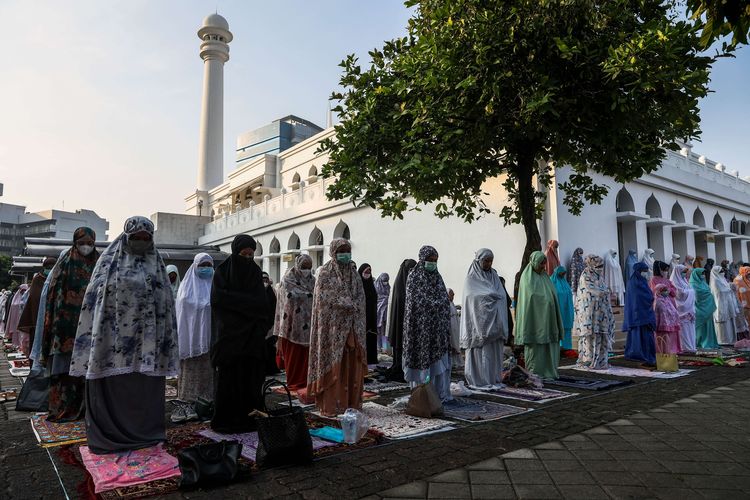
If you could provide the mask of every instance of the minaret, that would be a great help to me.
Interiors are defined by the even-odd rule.
[[[202,211],[205,216],[208,208],[207,192],[221,184],[223,180],[223,70],[224,64],[229,58],[229,43],[234,39],[225,18],[216,13],[207,16],[197,34],[202,41],[200,48],[200,56],[204,62],[204,71],[200,127],[197,193],[198,198],[206,208]]]

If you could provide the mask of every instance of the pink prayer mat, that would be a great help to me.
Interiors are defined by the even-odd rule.
[[[163,443],[155,446],[126,452],[101,455],[92,453],[87,446],[81,446],[80,451],[84,465],[92,477],[95,485],[95,493],[106,491],[122,487],[136,485],[173,477],[181,475],[177,459],[166,452],[163,448]]]

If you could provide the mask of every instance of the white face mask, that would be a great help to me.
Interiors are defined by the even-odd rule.
[[[645,278],[648,278],[649,273],[647,272],[649,271],[643,271],[639,274]]]
[[[91,254],[94,250],[94,246],[92,245],[79,245],[77,248],[79,253],[84,256],[87,256]]]

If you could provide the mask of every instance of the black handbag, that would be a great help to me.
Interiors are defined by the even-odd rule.
[[[256,458],[256,463],[261,467],[269,467],[285,465],[298,465],[311,463],[313,459],[313,452],[312,441],[305,418],[303,410],[292,405],[291,395],[287,386],[278,380],[273,379],[266,382],[263,387],[264,407],[267,394],[272,392],[271,386],[280,385],[286,390],[288,401],[288,407],[264,411],[269,417],[255,417],[258,431],[258,444]]]
[[[23,385],[16,401],[16,411],[41,412],[47,412],[49,395],[50,378],[47,374],[47,370],[43,368],[39,368],[35,370],[31,370]]]
[[[185,487],[222,484],[230,483],[235,479],[238,471],[238,462],[242,449],[242,444],[237,441],[221,441],[221,442],[199,445],[183,449],[178,455],[178,460],[182,476],[180,486]]]

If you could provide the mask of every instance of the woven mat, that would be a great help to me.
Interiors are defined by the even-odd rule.
[[[623,377],[638,377],[664,379],[678,378],[688,375],[695,370],[681,369],[676,372],[661,372],[653,370],[615,366],[611,366],[606,370],[592,370],[576,366],[577,365],[571,365],[569,366],[561,366],[560,369],[567,369],[604,374]]]
[[[496,420],[532,410],[520,407],[502,404],[490,401],[457,397],[450,401],[444,403],[443,406],[445,417],[471,422]]]
[[[385,437],[393,439],[398,439],[416,436],[451,426],[451,422],[439,419],[429,419],[414,417],[379,404],[372,402],[364,402],[362,410],[368,418],[370,428],[382,433]]]
[[[408,390],[410,386],[406,383],[396,382],[384,382],[375,381],[371,382],[364,383],[364,390],[372,393],[379,394],[403,390]]]
[[[86,433],[85,422],[83,419],[71,422],[47,422],[47,414],[35,414],[30,417],[31,426],[37,440],[42,447],[53,447],[68,444],[85,442],[87,438]]]
[[[30,368],[28,367],[18,368],[14,368],[10,367],[9,370],[10,374],[15,377],[28,377],[30,373]]]
[[[554,385],[584,390],[591,390],[595,391],[611,389],[615,387],[623,386],[632,384],[633,380],[619,380],[593,379],[574,377],[561,376],[557,379],[545,379],[544,384]]]
[[[488,391],[472,389],[472,392],[496,396],[541,404],[570,397],[576,396],[578,393],[569,393],[552,389],[542,388],[538,389],[534,388],[525,388],[505,387],[500,389]]]

